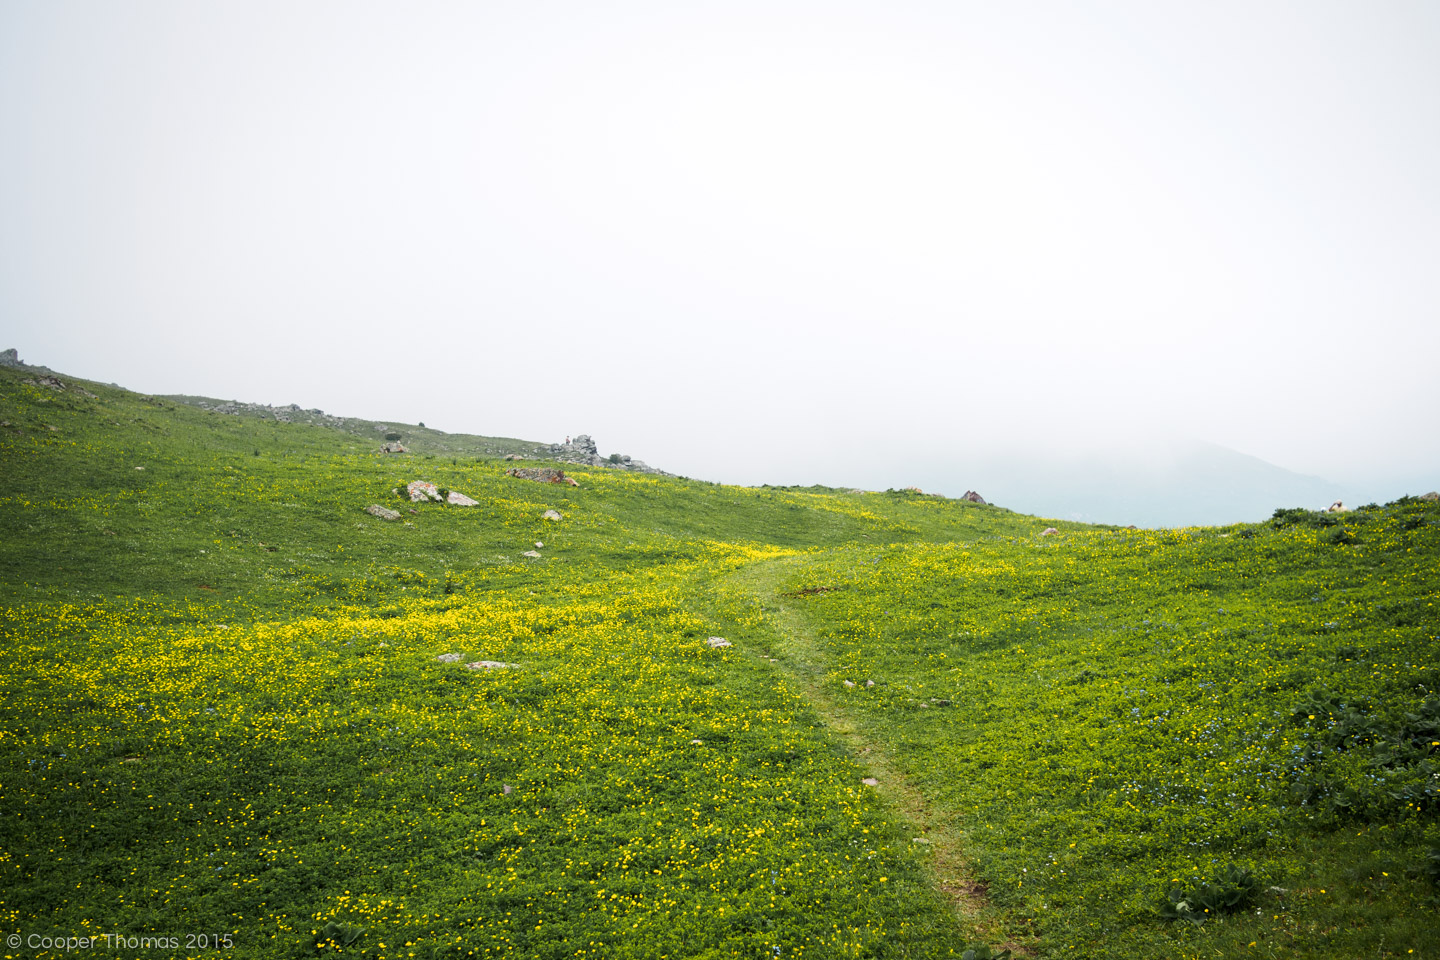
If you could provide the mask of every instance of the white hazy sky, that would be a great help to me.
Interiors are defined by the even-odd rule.
[[[904,485],[906,458],[939,448],[958,463],[1000,451],[1099,449],[1189,437],[1221,444],[1297,471],[1346,480],[1440,476],[1440,6],[1432,2],[678,2],[88,2],[0,0],[0,340],[30,362],[148,392],[206,394],[545,441],[579,433],[678,473],[726,481]]]

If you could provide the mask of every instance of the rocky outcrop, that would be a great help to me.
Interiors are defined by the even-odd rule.
[[[670,476],[670,474],[652,467],[627,455],[615,454],[604,457],[600,456],[596,444],[590,435],[579,435],[560,444],[551,444],[548,449],[550,458],[566,463],[595,467]]]
[[[977,492],[968,489],[961,499],[964,500],[982,505],[986,505],[987,501]]]
[[[301,408],[297,403],[281,406],[233,401],[216,401],[205,398],[173,396],[166,398],[220,414],[253,416],[285,423],[304,423],[341,429],[345,429],[349,424],[345,418],[329,415],[317,408]],[[383,433],[387,429],[377,425],[376,430]]]
[[[405,454],[409,452],[407,448],[402,444],[398,442],[387,442],[381,447],[381,452],[385,454]]]
[[[10,348],[0,352],[0,366],[13,367],[18,367],[25,366],[19,358],[17,348]]]
[[[1440,501],[1440,492],[1432,491],[1419,496],[1421,500],[1433,502]]]

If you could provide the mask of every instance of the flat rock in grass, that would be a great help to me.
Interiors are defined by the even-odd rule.
[[[1059,533],[1058,529],[1052,527],[1048,527],[1041,532],[1040,536],[1044,536],[1055,535]]]
[[[424,481],[417,480],[407,484],[406,491],[411,502],[441,501],[438,489],[434,484]]]
[[[473,506],[478,505],[478,501],[456,491],[450,491],[447,498],[447,502],[452,505],[461,506]]]
[[[457,662],[462,659],[462,654],[458,653],[448,653],[437,656],[437,661],[444,663],[450,663]]]
[[[874,787],[878,786],[878,779],[871,777],[862,779],[863,784]]]
[[[534,558],[540,558],[542,555],[538,552],[534,550],[527,550],[529,551],[524,551],[521,555],[525,557]]]
[[[724,648],[734,646],[731,642],[722,637],[712,636],[707,639],[706,643],[710,648],[715,649]]]
[[[400,518],[400,513],[377,504],[372,504],[366,508],[366,512],[374,516],[383,520],[395,520]]]
[[[482,660],[474,662],[467,663],[466,667],[471,670],[512,669],[520,668],[520,664],[486,660]]]
[[[553,509],[549,509],[542,515],[542,519],[549,521],[559,521],[563,519],[563,516],[557,511]]]
[[[572,478],[567,477],[561,469],[546,467],[537,467],[535,468],[513,468],[506,471],[507,475],[521,479],[549,483],[562,483],[578,487],[578,483]]]

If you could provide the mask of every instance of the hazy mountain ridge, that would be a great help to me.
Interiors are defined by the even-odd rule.
[[[1277,508],[1299,506],[1322,510],[1338,499],[1350,504],[1358,503],[1365,492],[1318,477],[1303,475],[1216,444],[1195,443],[1100,455],[1074,454],[1046,462],[1033,457],[997,458],[965,466],[964,473],[986,498],[1021,512],[1076,521],[1144,526],[1216,525],[1264,520]],[[950,494],[947,478],[934,475],[933,466],[926,487]]]

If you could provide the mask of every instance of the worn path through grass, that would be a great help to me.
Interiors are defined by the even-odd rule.
[[[751,638],[736,645],[751,647],[748,652],[774,662],[791,680],[827,726],[878,783],[877,790],[896,816],[913,828],[912,842],[924,847],[929,877],[973,940],[1003,946],[1022,956],[1032,955],[1037,944],[1032,933],[1014,923],[990,901],[984,883],[977,878],[965,854],[958,817],[934,806],[914,784],[903,765],[887,749],[884,731],[867,729],[845,705],[829,675],[814,630],[803,615],[789,604],[780,587],[808,561],[803,555],[750,563],[724,578],[717,587],[730,606],[748,601],[764,615]]]

